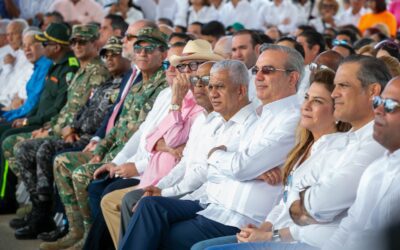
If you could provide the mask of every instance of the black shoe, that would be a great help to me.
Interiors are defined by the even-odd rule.
[[[58,228],[57,229],[50,232],[45,232],[38,235],[37,238],[43,241],[48,242],[53,242],[60,238],[64,237],[68,232],[68,228],[67,227],[63,227],[65,228],[61,230]]]
[[[28,219],[26,215],[24,218],[16,218],[12,219],[9,223],[9,226],[14,229],[17,229],[22,228],[28,225]]]
[[[49,232],[55,229],[56,227],[55,222],[51,219],[52,220],[46,219],[44,219],[44,220],[32,222],[32,221],[26,226],[22,228],[16,230],[14,235],[16,239],[36,239],[39,234],[45,232]]]

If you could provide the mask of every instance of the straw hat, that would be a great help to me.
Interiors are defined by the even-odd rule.
[[[197,60],[216,61],[220,61],[224,59],[223,57],[213,52],[211,45],[208,41],[201,39],[197,39],[195,40],[189,41],[186,45],[183,50],[182,56],[180,56],[172,55],[170,58],[170,62],[173,66],[177,66],[179,64],[183,61],[190,60]]]

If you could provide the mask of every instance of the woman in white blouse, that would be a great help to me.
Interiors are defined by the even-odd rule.
[[[311,85],[305,96],[301,111],[301,118],[298,130],[298,141],[296,145],[289,154],[283,168],[283,183],[284,185],[283,196],[279,204],[273,208],[271,212],[267,215],[266,221],[259,226],[250,225],[235,236],[224,237],[213,239],[196,244],[192,249],[198,249],[199,244],[203,249],[210,245],[211,247],[206,250],[213,250],[238,249],[242,250],[269,249],[315,249],[312,247],[301,243],[293,244],[272,243],[269,241],[293,242],[302,240],[292,235],[290,230],[290,226],[295,225],[289,214],[289,207],[292,201],[296,199],[298,193],[297,186],[298,182],[310,173],[311,169],[321,167],[314,163],[320,154],[316,153],[322,151],[336,135],[333,133],[342,132],[349,130],[350,126],[341,122],[336,123],[333,116],[334,106],[333,100],[331,94],[334,88],[333,81],[335,74],[332,70],[322,70],[317,72]],[[259,242],[257,243],[244,244],[243,242]],[[226,243],[241,242],[243,243],[229,244]]]
[[[313,26],[318,32],[323,33],[324,33],[325,29],[330,28],[336,28],[336,21],[337,23],[336,17],[337,11],[338,13],[339,6],[338,2],[335,0],[321,0],[318,4],[318,8],[320,17],[313,19],[309,22],[309,25]]]

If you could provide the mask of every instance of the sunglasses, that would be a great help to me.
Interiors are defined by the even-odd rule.
[[[48,41],[45,41],[41,42],[41,43],[43,47],[58,45],[56,44],[58,43],[53,43]]]
[[[137,39],[137,36],[135,35],[130,34],[126,34],[125,36],[126,40],[130,41],[130,42],[134,40],[135,39]]]
[[[156,49],[159,47],[155,45],[142,46],[138,45],[134,45],[134,52],[138,54],[142,53],[143,50],[146,54],[150,54],[154,53],[155,49]]]
[[[342,40],[335,39],[332,41],[332,45],[334,46],[343,45],[351,46],[349,44],[346,40]]]
[[[191,62],[187,64],[178,64],[176,67],[180,73],[184,73],[186,68],[186,66],[187,68],[188,66],[191,71],[195,71],[199,68],[197,67],[203,62]]]
[[[169,61],[166,60],[162,62],[163,69],[166,70],[171,66],[169,65],[171,65]]]
[[[86,40],[74,39],[70,41],[70,45],[73,46],[77,45],[84,46],[88,44],[90,42]]]
[[[379,106],[383,104],[384,110],[387,113],[393,113],[396,109],[400,108],[400,103],[390,98],[384,99],[379,96],[374,96],[373,101],[373,108],[375,109],[379,107]]]
[[[192,85],[195,86],[196,86],[198,82],[199,83],[205,86],[208,86],[210,80],[210,76],[209,75],[207,76],[190,76],[189,80]]]
[[[318,64],[313,62],[314,63],[310,63],[309,66],[309,70],[313,72],[319,70],[329,70],[333,72],[335,72],[335,71],[327,66],[322,64]]]
[[[262,66],[260,70],[257,66],[254,66],[251,70],[252,74],[255,75],[260,71],[263,73],[261,74],[267,75],[271,74],[277,71],[286,72],[291,72],[292,70],[283,69],[275,68],[276,67],[265,65],[267,66]]]

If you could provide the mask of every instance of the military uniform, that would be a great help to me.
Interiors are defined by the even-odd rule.
[[[101,163],[92,164],[88,163],[89,157],[81,153],[66,153],[58,155],[55,159],[54,164],[54,171],[55,181],[59,190],[60,196],[64,204],[65,210],[71,210],[79,206],[86,234],[88,233],[91,225],[91,217],[88,199],[87,187],[92,179],[95,170],[105,163],[113,159],[130,137],[136,132],[140,125],[145,119],[147,115],[152,108],[155,100],[158,95],[164,88],[168,86],[162,66],[152,76],[145,84],[141,79],[141,75],[138,76],[139,82],[131,87],[128,94],[125,99],[120,116],[115,125],[105,137],[97,146],[94,155],[98,155],[102,157]],[[166,45],[164,38],[160,31],[153,29],[146,28],[138,32],[138,41],[144,41],[142,39],[148,35],[156,37],[162,41],[158,44],[162,46]],[[157,43],[152,40],[151,43]],[[76,245],[82,244],[82,241]]]
[[[16,177],[9,176],[13,174],[8,172],[8,168],[9,164],[4,157],[9,158],[13,153],[12,151],[13,147],[17,142],[29,137],[31,133],[20,135],[18,134],[32,131],[38,128],[58,113],[65,104],[68,86],[72,79],[75,73],[79,68],[79,64],[72,52],[68,52],[58,61],[53,63],[48,72],[45,80],[45,84],[38,103],[26,116],[26,126],[19,128],[12,128],[9,124],[8,129],[4,129],[1,133],[0,141],[1,147],[0,151],[1,161],[1,189],[0,200],[6,200],[8,199],[15,200],[15,181],[10,181],[13,183],[9,183],[3,180],[13,179]],[[63,31],[61,24],[55,24],[50,27],[59,34]]]
[[[49,144],[55,142],[60,139],[61,133],[61,129],[66,126],[72,124],[74,117],[87,101],[93,89],[104,83],[109,77],[109,73],[100,59],[98,57],[91,59],[85,67],[81,67],[76,73],[68,87],[67,102],[58,115],[49,122],[50,127],[49,136],[47,137],[32,139],[28,139],[18,143],[14,147],[14,164],[10,165],[14,169],[16,168],[30,195],[31,199],[38,199],[37,203],[43,213],[51,214],[51,207],[53,192],[52,188],[53,178],[53,171],[51,161],[51,156],[45,154],[50,150]],[[73,31],[72,38],[79,36],[86,36],[88,41],[92,41],[98,38],[98,27],[91,25],[83,25],[81,26],[74,26]],[[40,147],[44,144],[48,145],[45,149]],[[58,146],[56,143],[51,146]],[[33,209],[38,209],[35,205]]]

